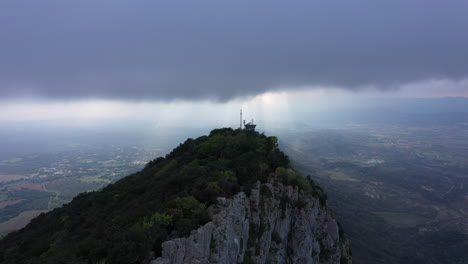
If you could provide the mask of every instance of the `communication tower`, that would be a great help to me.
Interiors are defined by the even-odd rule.
[[[252,118],[252,121],[248,123],[246,123],[246,121],[242,119],[242,109],[240,109],[240,129],[255,130],[256,124],[254,124],[254,120]]]

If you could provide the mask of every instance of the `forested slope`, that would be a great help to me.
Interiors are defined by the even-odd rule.
[[[266,136],[253,131],[227,129],[214,129],[209,136],[203,136],[196,139],[188,139],[169,154],[149,162],[144,169],[98,191],[78,195],[72,202],[32,220],[26,228],[10,234],[0,241],[0,259],[2,263],[141,263],[161,254],[161,243],[166,240],[189,235],[190,231],[209,221],[207,207],[215,202],[217,197],[231,197],[240,191],[249,192],[257,181],[264,182],[278,170],[289,167],[289,160],[278,148],[276,138]],[[275,173],[282,176],[281,180],[286,184],[299,186],[304,190],[321,197],[323,203],[325,198],[320,189],[310,181],[291,170],[287,173]]]

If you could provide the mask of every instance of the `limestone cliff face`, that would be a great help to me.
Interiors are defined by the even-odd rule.
[[[221,263],[225,264],[248,263],[262,264],[267,263],[351,263],[351,259],[348,241],[342,236],[336,221],[331,215],[327,207],[320,204],[318,199],[302,192],[297,187],[287,186],[277,183],[258,184],[247,196],[244,192],[237,193],[232,199],[218,198],[218,203],[210,208],[212,221],[193,231],[189,237],[170,240],[162,244],[162,257],[152,260],[151,264]]]

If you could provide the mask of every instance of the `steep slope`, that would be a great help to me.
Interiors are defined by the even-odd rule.
[[[207,136],[187,140],[164,158],[158,158],[151,162],[142,170],[98,191],[79,195],[69,204],[37,217],[25,228],[9,235],[0,241],[0,262],[5,263],[150,263],[234,263],[238,262],[251,263],[285,263],[328,263],[349,262],[347,242],[339,233],[337,224],[330,216],[325,204],[325,197],[320,188],[289,168],[289,160],[277,147],[276,138],[250,131],[226,129],[216,129]],[[232,234],[219,232],[224,240],[204,233],[204,237],[210,239],[208,255],[199,262],[187,258],[186,253],[194,248],[188,247],[182,254],[180,246],[170,247],[173,242],[188,239],[201,230],[210,226],[215,230],[236,228],[243,231],[243,239],[236,258],[224,259],[233,254],[223,255],[221,247],[234,240],[226,239]],[[237,210],[243,210],[244,226],[226,222]],[[182,262],[178,262],[172,258],[180,258]]]
[[[329,210],[322,206],[317,199],[295,187],[274,181],[262,184],[258,183],[249,196],[242,192],[235,195],[232,199],[218,198],[218,203],[212,206],[212,220],[192,233],[189,237],[170,240],[162,243],[162,256],[150,264],[214,263],[279,263],[351,263],[351,257],[348,243],[337,223],[331,216]]]

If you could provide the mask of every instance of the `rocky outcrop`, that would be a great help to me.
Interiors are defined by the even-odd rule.
[[[189,237],[175,239],[167,241],[162,244],[162,256],[152,261],[151,264],[196,264],[221,263],[225,264],[248,263],[262,264],[269,263],[351,263],[351,259],[348,241],[343,236],[336,221],[331,215],[327,207],[320,204],[318,199],[292,186],[285,186],[279,183],[258,183],[256,187],[250,191],[250,195],[240,192],[230,199],[218,198],[218,203],[209,208],[212,221],[193,231]]]

